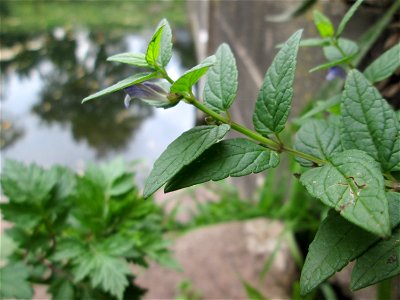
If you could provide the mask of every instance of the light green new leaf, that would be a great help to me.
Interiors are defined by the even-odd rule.
[[[357,0],[352,6],[346,13],[339,24],[336,34],[336,38],[339,38],[343,32],[347,24],[358,8],[362,3],[365,0]]]
[[[363,255],[357,259],[356,264],[352,272],[352,276],[350,286],[353,291],[363,288],[389,278],[396,276],[400,274],[400,226],[398,226],[390,238],[391,239],[381,241],[370,249]]]
[[[131,76],[115,84],[87,97],[82,100],[82,103],[104,95],[112,93],[130,86],[136,84],[155,78],[157,78],[157,73],[153,72],[155,73],[139,73]]]
[[[300,129],[296,135],[294,144],[294,148],[297,150],[325,160],[329,160],[329,157],[334,153],[342,150],[340,139],[340,130],[336,125],[324,120],[308,120]],[[312,162],[299,158],[295,158],[302,166],[312,166]]]
[[[346,81],[341,103],[342,121],[341,133],[342,145],[344,149],[357,149],[365,151],[375,159],[380,162],[384,171],[389,171],[400,162],[400,140],[399,136],[400,126],[394,111],[382,97],[374,86],[358,71],[352,69],[349,73]]]
[[[202,62],[198,65],[187,71],[178,79],[175,81],[171,87],[171,92],[176,93],[186,92],[191,91],[193,85],[206,73],[208,69],[216,63],[216,57],[213,55],[208,57]]]
[[[253,173],[258,173],[272,167],[276,167],[279,162],[279,157],[277,153],[243,138],[239,138],[222,141],[212,146],[194,161],[182,169],[167,183],[165,191],[168,192],[212,180],[215,181],[221,180],[230,176],[235,177],[244,176]]]
[[[144,189],[144,197],[147,198],[172,178],[184,167],[189,164],[201,155],[206,150],[214,144],[221,140],[229,130],[230,126],[225,124],[220,126],[201,126],[195,127],[184,133],[169,145],[167,148],[156,161],[150,174],[146,181]]]
[[[372,83],[378,82],[383,80],[387,78],[393,74],[400,66],[400,42],[398,44],[389,49],[368,66],[364,72],[365,77]]]
[[[84,254],[78,257],[75,261],[76,268],[74,270],[75,280],[80,281],[87,277],[89,277],[93,286],[98,287],[121,300],[125,289],[128,285],[127,275],[132,274],[127,261],[119,257],[114,257],[98,251],[92,251],[94,252]]]
[[[359,49],[356,43],[350,40],[342,38],[338,39],[338,44],[341,49],[342,49],[343,53],[340,50],[333,46],[328,46],[323,48],[323,51],[326,58],[330,61],[336,61],[340,60],[344,58],[353,57],[357,54]]]
[[[276,56],[266,73],[262,86],[259,92],[253,117],[253,123],[257,132],[263,135],[267,135],[273,133],[278,133],[283,130],[290,111],[293,94],[293,83],[296,66],[296,58],[302,31],[300,30],[291,36]]]
[[[314,22],[316,27],[322,38],[331,37],[334,35],[334,28],[332,23],[328,17],[322,13],[316,10],[313,13]]]
[[[45,170],[34,164],[27,166],[19,162],[11,160],[7,160],[4,165],[3,173],[0,179],[1,184],[4,194],[8,197],[10,202],[35,204],[42,203],[50,198],[50,193],[55,187],[57,180],[55,169],[49,170]]]
[[[147,62],[145,56],[145,54],[141,53],[133,53],[125,52],[127,53],[123,53],[117,54],[107,58],[107,61],[110,61],[123,63],[132,65],[140,67],[150,67]]]
[[[378,237],[356,226],[340,216],[340,214],[331,209],[326,219],[321,224],[315,238],[311,244],[303,267],[300,282],[302,295],[309,293],[320,284],[367,250],[372,245],[378,241]],[[391,192],[386,194],[388,199],[391,227],[394,228],[400,223],[400,194]]]
[[[348,150],[333,154],[330,159],[330,162],[321,167],[309,170],[302,175],[300,181],[307,189],[310,194],[319,199],[325,204],[340,212],[344,218],[368,231],[382,237],[386,237],[390,235],[390,225],[387,200],[385,194],[385,186],[379,165],[374,159],[362,151],[356,150]]]
[[[227,44],[222,44],[217,50],[215,55],[216,57],[216,64],[210,68],[208,72],[204,90],[204,101],[207,106],[218,112],[226,111],[231,105],[235,99],[238,85],[238,73],[234,56],[230,48]]]
[[[149,43],[146,53],[145,58],[147,62],[150,66],[157,67],[157,61],[159,57],[160,53],[160,46],[162,38],[162,34],[165,26],[161,25],[162,26],[158,27],[153,35],[151,40]]]
[[[164,27],[163,28],[159,49],[160,49],[159,55],[157,61],[157,62],[160,66],[165,67],[169,62],[172,56],[172,34],[170,26],[167,20],[163,19],[158,26],[158,28]]]
[[[0,299],[31,299],[33,295],[33,290],[30,284],[27,280],[29,276],[29,268],[21,262],[10,264],[0,269]]]

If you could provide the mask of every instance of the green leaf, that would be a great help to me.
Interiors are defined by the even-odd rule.
[[[318,101],[316,102],[316,106],[297,119],[296,118],[293,122],[296,124],[301,124],[307,119],[327,110],[336,105],[340,104],[341,99],[341,95],[336,95],[332,97],[325,101]]]
[[[89,276],[92,285],[95,287],[99,287],[103,290],[120,299],[122,299],[123,293],[128,284],[127,275],[131,274],[131,271],[127,262],[122,258],[110,256],[104,253],[97,251],[93,251],[93,252],[82,255],[76,259],[75,263],[76,267],[74,271],[76,281],[80,281]]]
[[[272,167],[276,167],[279,162],[279,157],[277,153],[243,138],[239,138],[222,141],[212,146],[195,160],[180,170],[166,185],[165,191],[168,192],[212,180],[215,181],[221,180],[230,176],[235,177],[244,176],[253,173],[258,173]]]
[[[328,69],[334,66],[336,66],[347,62],[351,60],[352,58],[352,56],[347,56],[337,60],[331,61],[330,62],[319,65],[318,66],[313,68],[309,71],[311,73],[320,70]]]
[[[357,149],[365,151],[375,159],[380,162],[383,170],[388,171],[398,164],[400,160],[400,141],[399,136],[400,126],[394,111],[382,97],[374,86],[358,71],[352,70],[348,75],[342,97],[341,111],[342,113],[342,122],[341,133],[342,145],[344,149]]]
[[[389,239],[380,241],[380,242],[371,248],[363,255],[357,259],[356,264],[352,272],[352,276],[350,286],[352,290],[357,290],[379,282],[386,279],[393,277],[400,274],[400,226],[398,226]]]
[[[171,87],[171,92],[176,93],[187,92],[191,91],[192,86],[206,73],[208,69],[216,63],[216,58],[214,55],[208,57],[202,62],[198,65],[187,71],[178,79],[175,81]]]
[[[313,13],[314,23],[319,33],[322,38],[331,37],[334,35],[334,28],[332,23],[328,17],[322,13],[316,10]]]
[[[294,148],[299,151],[306,153],[324,160],[329,160],[332,154],[342,150],[340,142],[340,130],[336,125],[324,120],[308,120],[300,129],[296,135],[294,144]],[[302,166],[312,166],[312,162],[299,158],[295,158]]]
[[[302,47],[314,47],[329,46],[330,44],[329,39],[314,38],[311,38],[307,39],[301,40],[299,46]]]
[[[157,28],[148,46],[145,57],[146,60],[149,65],[154,67],[158,67],[157,62],[160,52],[160,46],[162,38],[162,34],[165,26],[161,24],[161,26]]]
[[[339,38],[343,32],[347,24],[358,8],[362,3],[365,0],[357,0],[352,6],[346,13],[342,19],[338,27],[336,34],[336,38]]]
[[[329,162],[322,167],[309,170],[301,176],[301,182],[307,189],[311,195],[319,199],[325,204],[333,208],[341,214],[344,218],[368,231],[382,237],[386,237],[390,235],[390,225],[387,200],[385,194],[385,186],[379,165],[374,159],[362,151],[356,150],[348,150],[333,154]]]
[[[208,72],[204,90],[204,101],[207,106],[218,112],[227,111],[235,99],[238,85],[238,73],[234,56],[230,48],[227,44],[222,44],[217,50],[215,55],[216,57],[216,64],[210,68]]]
[[[296,66],[296,58],[302,31],[300,30],[293,34],[278,53],[267,71],[261,88],[257,98],[255,110],[253,117],[253,123],[257,132],[263,135],[267,135],[273,133],[278,133],[283,130],[290,110],[293,94],[293,84]]]
[[[30,269],[25,265],[21,262],[10,264],[0,269],[0,299],[31,299],[33,295],[33,290],[30,283],[28,281],[29,273]]]
[[[343,53],[338,49],[334,46],[328,46],[323,48],[323,51],[326,58],[330,61],[337,61],[343,59],[343,58],[354,57],[357,53],[359,49],[356,43],[350,40],[342,38],[339,38],[337,42]]]
[[[52,294],[52,299],[57,300],[61,300],[74,299],[74,290],[73,285],[69,281],[64,278],[57,278],[51,282],[51,285],[48,291]]]
[[[33,204],[24,202],[22,203],[17,203],[14,202],[10,203],[1,203],[0,206],[2,215],[4,219],[15,224],[20,227],[28,230],[32,229],[42,221],[42,214],[40,206]]]
[[[104,95],[112,93],[130,86],[136,84],[155,78],[157,78],[157,73],[153,72],[155,73],[139,73],[131,76],[113,85],[87,97],[82,100],[82,103]]]
[[[248,299],[255,300],[267,300],[267,298],[263,296],[261,292],[247,282],[246,281],[242,281],[243,286],[244,285]]]
[[[351,261],[358,257],[368,249],[372,245],[377,242],[379,238],[347,221],[332,209],[326,218],[321,224],[315,238],[311,244],[303,267],[300,282],[302,295],[306,294],[310,292],[320,284],[345,266]],[[392,229],[400,223],[400,194],[391,192],[386,194],[388,200],[391,225]]]
[[[146,181],[144,191],[144,197],[147,198],[172,178],[185,166],[189,164],[202,154],[206,150],[214,144],[221,140],[229,130],[230,126],[225,124],[220,126],[198,126],[184,133],[169,145],[167,149],[160,156],[155,163],[153,169]]]
[[[146,60],[145,55],[146,54],[140,53],[131,53],[125,52],[127,53],[123,53],[117,54],[107,58],[107,61],[111,61],[123,63],[132,65],[140,67],[150,67]]]
[[[42,204],[50,198],[50,194],[56,184],[57,179],[54,170],[45,170],[34,164],[27,166],[19,162],[11,160],[7,160],[4,166],[3,173],[0,180],[4,194],[8,197],[10,202],[36,204]]]
[[[159,58],[158,56],[157,62],[160,66],[165,67],[169,62],[172,56],[172,34],[170,26],[167,20],[163,19],[158,26],[158,28],[164,27],[163,28],[160,44],[160,49]]]
[[[399,43],[388,50],[384,53],[372,63],[368,66],[364,72],[365,77],[372,83],[378,82],[383,80],[387,78],[393,74],[400,66],[400,43]]]

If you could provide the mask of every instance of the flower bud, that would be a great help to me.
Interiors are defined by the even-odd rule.
[[[169,94],[169,89],[170,85],[165,82],[153,82],[148,81],[133,85],[124,89],[127,95],[125,97],[124,101],[125,107],[128,107],[132,99],[138,99],[145,102],[150,105],[157,107],[167,108],[171,107],[175,105],[179,102],[180,98],[178,97],[171,97],[171,94]]]
[[[329,68],[326,76],[326,80],[330,81],[336,79],[336,78],[340,78],[345,79],[346,77],[346,73],[341,67],[335,66],[330,68]]]

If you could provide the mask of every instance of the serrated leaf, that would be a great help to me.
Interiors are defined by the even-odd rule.
[[[26,166],[22,163],[11,160],[7,160],[4,165],[3,173],[0,179],[1,181],[1,186],[5,195],[8,197],[10,202],[20,203],[41,204],[50,198],[50,192],[54,189],[57,180],[56,175],[54,170],[45,170],[35,164],[33,164]]]
[[[93,252],[82,255],[76,259],[75,263],[76,267],[74,271],[76,281],[80,281],[89,276],[92,286],[98,287],[119,299],[122,299],[123,293],[128,284],[127,275],[131,274],[129,264],[122,258],[110,256],[104,253],[97,251],[93,251]]]
[[[162,34],[165,26],[161,24],[161,26],[157,28],[150,41],[146,52],[145,58],[147,62],[150,66],[157,67],[158,67],[157,62],[160,52],[160,46],[162,38]]]
[[[328,17],[322,13],[316,10],[313,13],[313,15],[314,23],[319,33],[322,38],[331,37],[334,35],[334,28],[332,23]]]
[[[378,237],[356,226],[340,216],[340,214],[331,209],[326,219],[322,222],[314,239],[310,246],[302,271],[300,282],[302,295],[306,294],[310,292],[320,284],[367,250],[372,245],[378,241]],[[388,200],[391,225],[392,229],[400,223],[400,194],[391,192],[386,194]]]
[[[244,176],[253,173],[258,173],[267,169],[272,168],[277,166],[279,162],[279,157],[277,153],[243,138],[239,138],[222,141],[212,146],[194,161],[183,168],[167,183],[165,191],[168,192],[212,180],[215,181],[221,180],[230,176],[235,177]]]
[[[0,299],[31,299],[33,295],[33,290],[30,283],[28,282],[29,272],[29,268],[21,262],[10,264],[0,269]]]
[[[344,30],[347,24],[358,8],[362,3],[365,0],[357,0],[352,6],[346,13],[340,22],[337,29],[336,36],[337,38],[340,37]]]
[[[342,141],[342,145],[344,149],[357,149],[365,151],[375,159],[380,162],[384,171],[389,171],[400,162],[400,140],[399,136],[400,126],[394,111],[382,97],[377,90],[361,73],[356,70],[352,70],[348,75],[342,97],[341,109],[342,115],[341,137]]]
[[[169,62],[172,56],[172,34],[170,26],[167,20],[163,19],[158,26],[158,28],[164,27],[163,28],[160,44],[160,52],[157,61],[160,66],[165,67]]]
[[[267,135],[273,133],[278,133],[283,130],[290,110],[293,94],[293,86],[296,64],[296,58],[302,31],[300,30],[293,34],[278,53],[267,71],[261,88],[257,98],[255,110],[253,116],[253,123],[257,132],[263,135]]]
[[[387,200],[385,196],[385,186],[379,165],[374,159],[362,151],[356,150],[348,150],[332,154],[329,162],[322,167],[309,170],[302,175],[300,179],[301,183],[305,186],[310,194],[319,199],[325,204],[333,208],[341,214],[344,218],[368,231],[382,237],[386,237],[390,235],[390,225]]]
[[[32,229],[41,222],[42,219],[40,206],[33,204],[24,202],[22,203],[1,203],[0,206],[2,215],[4,219],[15,224],[27,230]]]
[[[121,90],[132,85],[136,84],[155,78],[157,78],[157,73],[153,72],[155,73],[139,73],[131,76],[111,86],[93,94],[83,99],[82,102],[83,103],[90,100]]]
[[[332,46],[323,47],[323,51],[326,58],[330,61],[336,61],[344,58],[345,57],[354,57],[357,53],[359,49],[356,43],[350,40],[342,38],[339,38],[337,42],[343,53],[338,49],[336,47]]]
[[[140,53],[133,53],[125,52],[127,53],[123,53],[117,54],[107,58],[107,61],[110,61],[123,63],[132,65],[140,67],[150,67],[146,60],[145,55],[146,54]]]
[[[144,189],[144,197],[147,198],[172,178],[185,166],[189,164],[201,155],[206,150],[214,144],[221,140],[230,129],[229,125],[224,124],[220,126],[198,126],[184,133],[174,141],[167,148],[156,161],[150,174],[146,181]]]
[[[363,288],[400,274],[400,226],[398,226],[389,239],[381,241],[368,250],[366,253],[357,259],[356,264],[352,272],[352,276],[350,286],[353,291]]]
[[[337,66],[341,64],[345,63],[351,60],[352,58],[352,56],[347,56],[337,60],[331,61],[330,62],[319,65],[309,70],[310,73],[320,70],[328,69],[332,67]]]
[[[216,63],[216,59],[214,55],[208,57],[204,60],[200,64],[185,72],[180,78],[175,81],[171,87],[171,92],[176,93],[186,92],[191,91],[193,85],[206,73],[208,69]]]
[[[215,55],[216,57],[216,63],[208,70],[204,91],[204,101],[207,106],[218,112],[227,111],[235,99],[238,85],[238,73],[235,58],[230,48],[227,44],[222,44],[217,50]]]
[[[57,300],[61,300],[74,299],[74,290],[73,285],[69,281],[64,278],[60,279],[56,278],[58,279],[52,281],[51,284],[50,288],[48,290],[51,294],[52,295],[52,299]]]
[[[308,120],[300,129],[296,135],[294,144],[294,148],[299,151],[306,153],[324,160],[328,160],[333,153],[341,151],[342,149],[340,141],[340,132],[339,127],[324,120]],[[299,158],[295,158],[302,166],[312,166],[312,162]]]
[[[400,66],[400,42],[398,44],[389,49],[368,66],[364,72],[365,77],[372,83],[378,82],[383,80],[387,78],[393,74]]]

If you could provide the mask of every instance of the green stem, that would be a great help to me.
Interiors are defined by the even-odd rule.
[[[216,120],[222,123],[227,124],[231,126],[231,128],[260,143],[266,146],[271,149],[279,152],[284,151],[296,156],[313,162],[319,165],[326,163],[327,162],[318,158],[285,146],[275,141],[265,137],[256,132],[249,129],[237,123],[233,122],[210,109],[200,102],[193,96],[184,96],[185,100],[206,114],[212,117]]]

